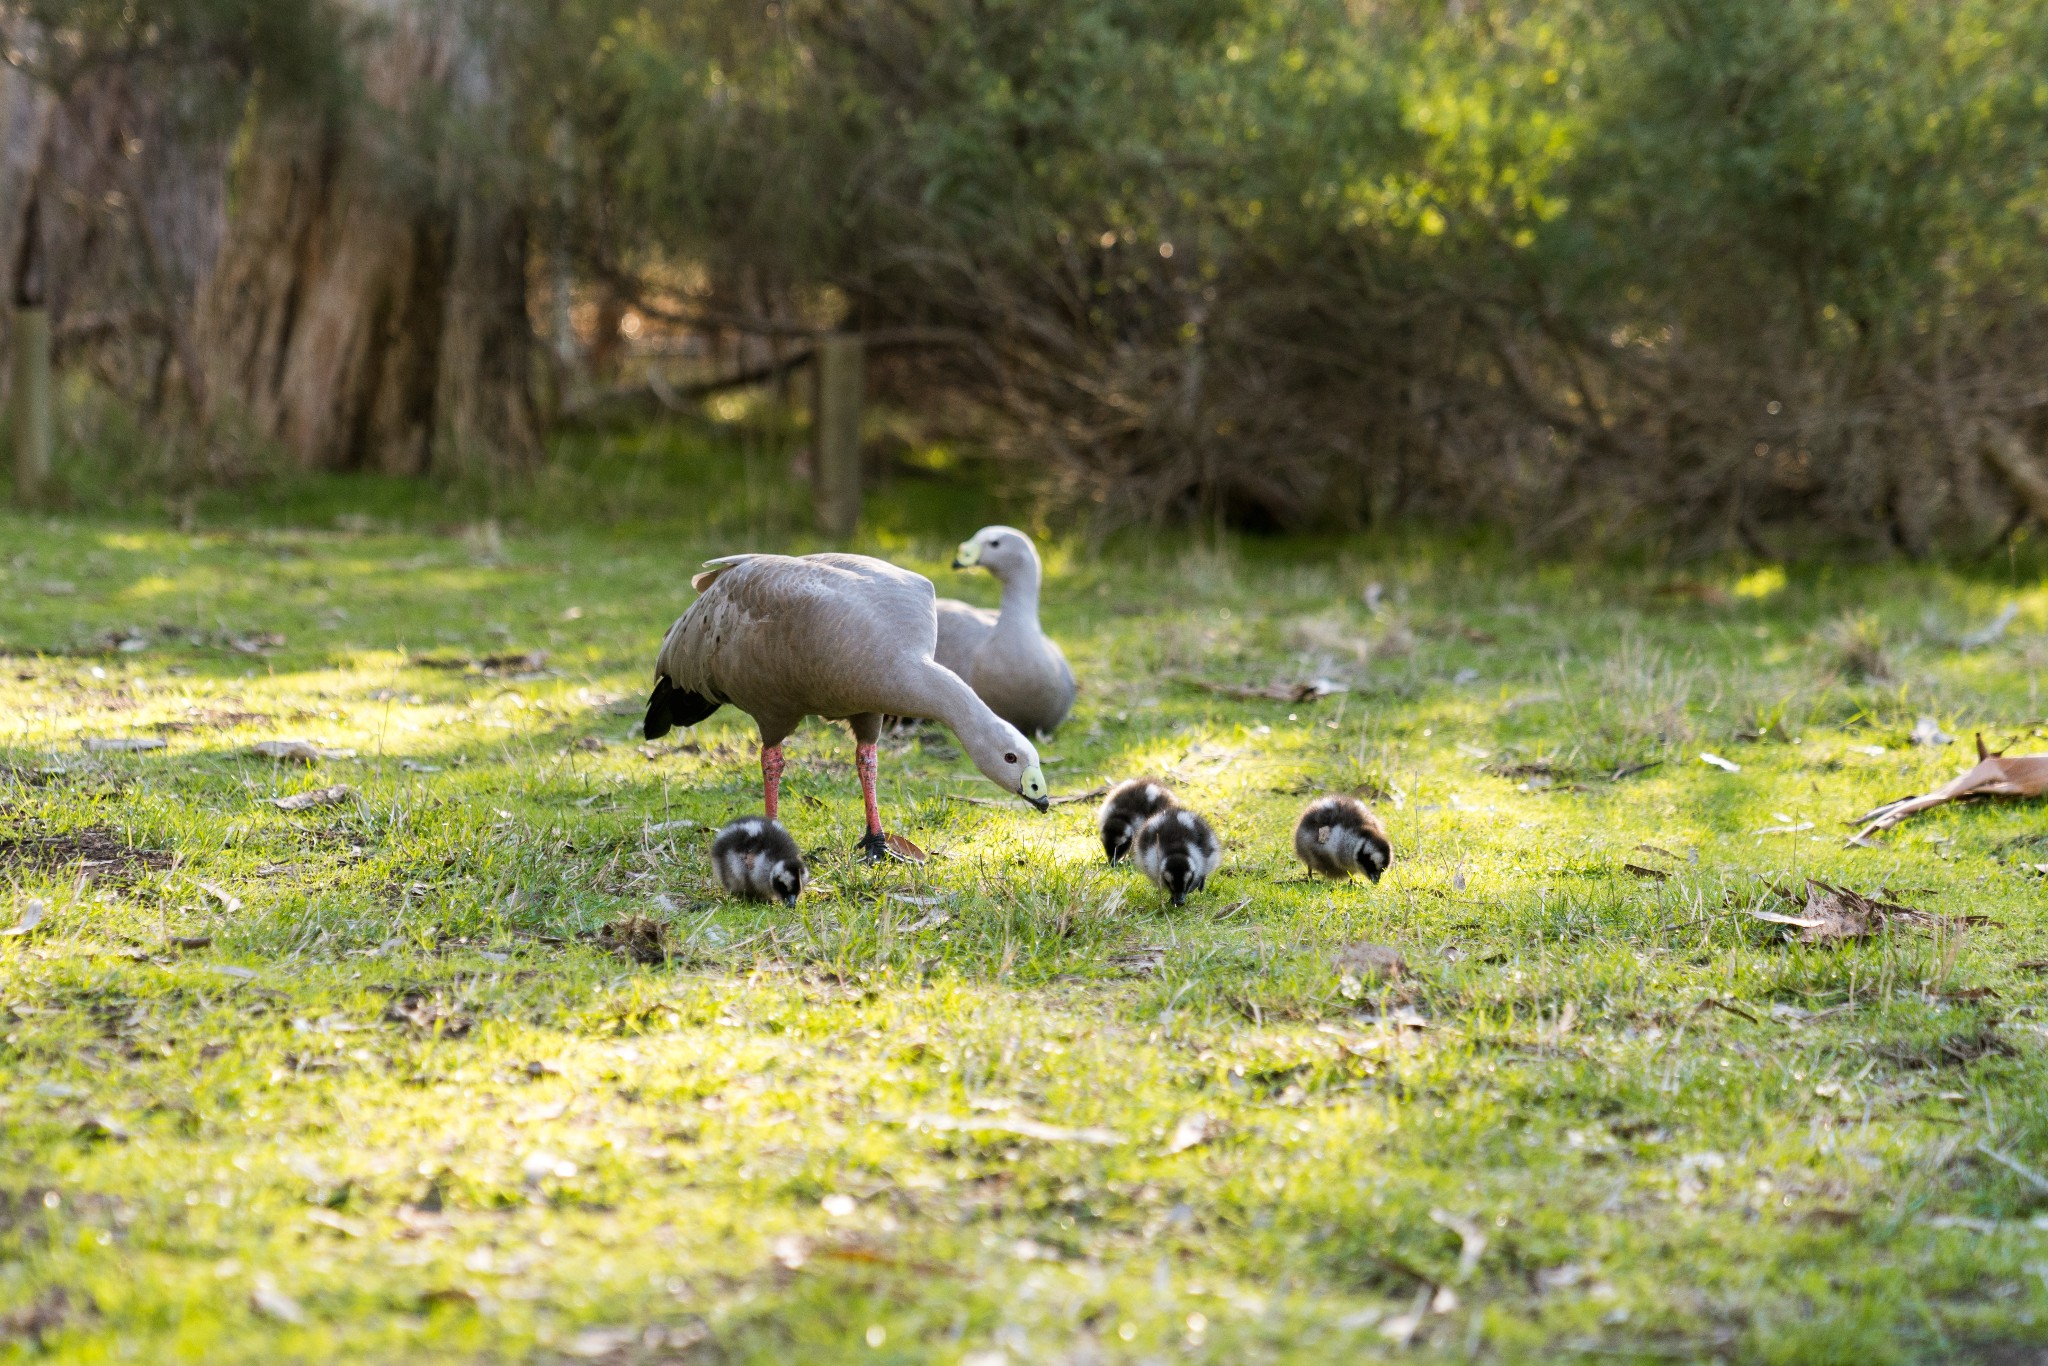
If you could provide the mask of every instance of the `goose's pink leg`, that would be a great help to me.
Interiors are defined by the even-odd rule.
[[[765,814],[770,820],[778,818],[779,784],[786,765],[780,744],[771,746],[762,746],[760,750],[760,762],[763,778]]]
[[[865,806],[866,833],[869,840],[876,840],[883,834],[879,815],[876,788],[878,776],[878,757],[876,743],[863,743],[856,746],[856,766]]]

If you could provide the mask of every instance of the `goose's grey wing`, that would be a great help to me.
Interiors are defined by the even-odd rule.
[[[949,598],[939,598],[935,604],[937,616],[935,657],[936,661],[964,679],[968,676],[969,665],[975,654],[994,633],[998,619],[997,613]]]

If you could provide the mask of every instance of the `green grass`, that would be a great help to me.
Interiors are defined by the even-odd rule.
[[[44,923],[0,946],[0,1355],[78,1360],[1330,1361],[1366,1358],[2006,1362],[2047,1348],[2048,1134],[2042,980],[2020,965],[2048,956],[2039,805],[1949,807],[1853,850],[1842,822],[1966,767],[1970,731],[2037,749],[2048,593],[2037,568],[1593,569],[1432,542],[1049,545],[1048,617],[1084,683],[1079,710],[1045,754],[1056,795],[1149,769],[1214,818],[1229,845],[1223,874],[1179,913],[1131,873],[1103,868],[1085,801],[1040,817],[981,781],[940,733],[889,741],[882,761],[886,820],[936,855],[926,867],[858,865],[859,803],[844,734],[813,724],[793,740],[786,812],[818,883],[794,911],[729,904],[707,883],[709,829],[759,805],[751,732],[733,712],[652,748],[633,737],[654,649],[706,554],[804,540],[768,453],[741,492],[738,447],[597,442],[496,529],[465,527],[455,499],[412,509],[389,485],[297,485],[202,505],[193,531],[150,520],[0,519],[0,920],[43,900]],[[1745,913],[1807,874],[1996,924],[1809,949]],[[1363,783],[1380,790],[1397,862],[1379,886],[1304,883],[1287,842],[1303,794]],[[942,569],[947,550],[1005,500],[908,480],[880,499],[874,549],[987,603],[993,584]],[[1321,675],[1352,689],[1318,703],[1236,702],[1186,682],[1263,683]],[[1361,938],[1399,948],[1411,981],[1347,988],[1330,955]],[[636,914],[666,922],[669,960],[645,965],[606,950],[602,927]],[[277,737],[358,751],[305,769],[251,753]],[[1953,642],[2014,598],[2022,611],[2003,640],[1966,652]],[[291,814],[271,798],[341,782],[355,797]],[[1965,739],[1933,751],[1906,742],[1923,713]],[[458,664],[543,649],[546,673]],[[90,752],[88,738],[165,738],[153,753]]]

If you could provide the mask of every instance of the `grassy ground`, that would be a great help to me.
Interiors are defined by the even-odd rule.
[[[2036,749],[2048,598],[2037,570],[1593,571],[1432,544],[1130,544],[1093,559],[1054,539],[1047,613],[1084,683],[1079,711],[1045,754],[1056,795],[1149,769],[1214,818],[1229,844],[1224,873],[1182,911],[1099,857],[1087,802],[1039,816],[982,783],[941,733],[892,740],[883,758],[886,819],[936,855],[927,866],[861,867],[850,744],[816,724],[794,740],[786,812],[818,879],[796,910],[731,905],[706,882],[709,829],[759,803],[750,731],[730,712],[656,747],[633,737],[653,651],[705,554],[795,541],[771,452],[702,454],[670,478],[611,443],[500,527],[341,517],[345,499],[403,519],[409,508],[381,485],[275,492],[179,509],[185,520],[0,520],[0,929],[42,901],[47,917],[0,950],[0,1354],[82,1360],[1326,1361],[1344,1359],[2032,1360],[2048,1346],[2048,1049],[2038,805],[1954,807],[1847,850],[1844,820],[1965,768],[1970,731]],[[1995,924],[1806,948],[1745,913],[1808,874]],[[1304,883],[1287,849],[1302,794],[1363,784],[1379,792],[1398,861],[1379,886]],[[992,584],[943,571],[942,557],[993,505],[909,483],[881,500],[875,549],[984,602]],[[1397,984],[1347,982],[1332,954],[1359,939],[1398,947],[1413,971]],[[1320,702],[1234,701],[1188,680],[1259,685],[1322,675],[1351,688]],[[304,767],[251,752],[284,737],[356,752]],[[659,962],[612,946],[630,916],[662,922]],[[341,783],[342,803],[286,813],[271,799]],[[1956,644],[2010,601],[2020,614],[1991,645]],[[1964,739],[1944,748],[1907,743],[1922,714]],[[141,737],[164,749],[108,753],[89,741]]]

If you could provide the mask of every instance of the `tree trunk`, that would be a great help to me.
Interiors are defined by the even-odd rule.
[[[416,473],[519,466],[537,456],[539,443],[529,387],[532,336],[526,310],[526,232],[510,197],[489,183],[444,129],[420,136],[425,107],[446,98],[458,119],[489,120],[495,104],[486,45],[430,0],[413,0],[393,15],[359,56],[368,100],[359,108],[325,111],[262,111],[239,174],[236,213],[200,313],[199,345],[215,383],[215,408],[238,408],[260,433],[282,443],[308,468]]]

